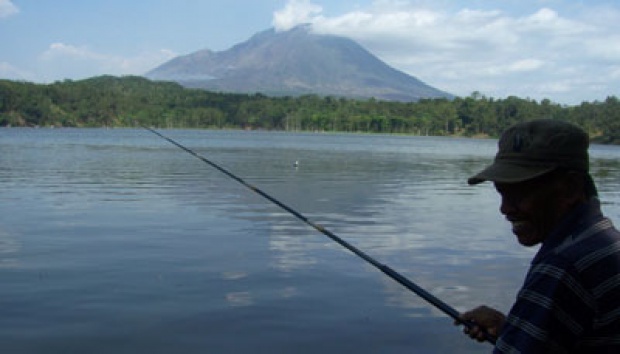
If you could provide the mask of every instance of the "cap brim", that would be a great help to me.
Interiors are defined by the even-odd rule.
[[[512,163],[508,163],[500,161],[495,161],[494,163],[475,175],[468,179],[468,185],[474,185],[485,181],[489,181],[503,183],[516,183],[525,181],[542,175],[555,169],[555,166],[545,166],[519,165]]]

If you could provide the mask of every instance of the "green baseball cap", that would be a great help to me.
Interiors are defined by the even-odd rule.
[[[582,129],[570,123],[551,119],[541,119],[519,123],[512,126],[503,133],[498,142],[498,150],[493,163],[477,174],[467,179],[470,186],[486,181],[505,183],[519,183],[540,176],[559,168],[587,172],[589,171],[589,157],[588,153],[589,137]]]

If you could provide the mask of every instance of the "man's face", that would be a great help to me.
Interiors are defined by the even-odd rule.
[[[512,231],[517,237],[519,243],[525,246],[533,246],[543,241],[553,229],[566,211],[562,204],[557,180],[546,177],[541,177],[518,183],[495,183],[495,187],[501,197],[500,211],[512,225]]]

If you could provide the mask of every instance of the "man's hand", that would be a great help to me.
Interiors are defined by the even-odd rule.
[[[504,314],[492,308],[485,306],[480,306],[472,310],[463,313],[459,316],[462,321],[455,321],[455,325],[463,324],[465,322],[473,325],[469,327],[465,326],[464,333],[468,335],[473,339],[482,342],[488,339],[488,334],[496,338],[499,336],[499,335],[506,318]]]

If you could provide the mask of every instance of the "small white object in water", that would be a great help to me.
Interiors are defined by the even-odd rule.
[[[298,167],[299,166],[299,162],[297,159],[294,163],[294,167]]]

